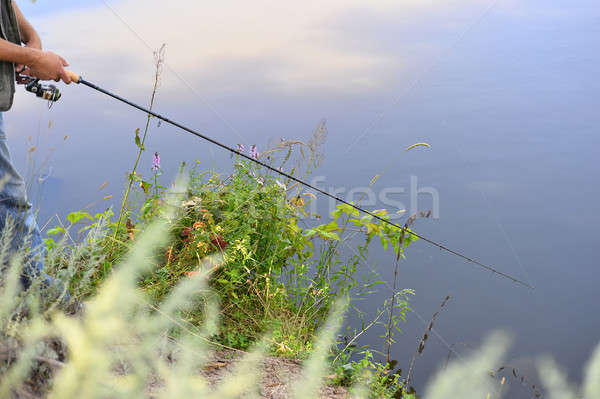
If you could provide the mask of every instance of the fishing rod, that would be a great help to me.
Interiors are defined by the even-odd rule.
[[[179,123],[132,102],[122,97],[85,80],[79,75],[68,70],[67,72],[72,82],[87,86],[93,89],[154,117],[162,121],[196,136],[234,154],[246,159],[295,182],[330,198],[340,203],[347,205],[360,212],[392,226],[404,232],[422,240],[435,247],[452,254],[495,274],[527,288],[534,289],[532,285],[511,275],[507,274],[481,262],[449,248],[444,245],[439,243],[420,234],[414,232],[407,228],[392,222],[367,210],[306,182],[241,152],[193,129],[187,127]]]

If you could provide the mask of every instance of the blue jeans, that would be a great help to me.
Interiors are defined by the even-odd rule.
[[[33,278],[41,278],[43,287],[56,287],[61,291],[62,284],[46,275],[43,271],[44,267],[45,248],[40,231],[30,204],[27,198],[26,185],[22,177],[16,170],[12,163],[7,142],[6,131],[2,113],[0,113],[0,234],[2,234],[2,242],[10,241],[10,252],[4,262],[8,262],[15,253],[22,251],[24,256],[21,280],[24,290],[30,287]]]

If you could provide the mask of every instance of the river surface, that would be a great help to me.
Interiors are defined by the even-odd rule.
[[[422,356],[416,360],[414,382],[418,390],[448,359],[465,358],[492,330],[510,331],[514,341],[505,363],[535,382],[535,360],[548,353],[567,370],[571,381],[580,381],[584,364],[600,340],[599,283],[600,165],[600,79],[600,8],[596,1],[382,1],[372,6],[351,0],[315,2],[225,1],[216,5],[188,0],[169,4],[161,0],[94,1],[86,2],[38,0],[19,4],[40,32],[47,47],[59,52],[87,79],[147,105],[153,78],[153,50],[166,42],[166,59],[155,109],[232,145],[258,143],[259,149],[280,138],[307,140],[320,120],[327,119],[328,134],[323,163],[313,177],[325,189],[339,188],[343,196],[382,174],[372,188],[375,199],[368,208],[434,209],[434,219],[416,221],[415,230],[536,287],[532,291],[420,241],[409,248],[399,270],[399,287],[414,288],[413,308],[392,352],[405,371],[429,320],[447,294],[452,298],[440,313]],[[144,115],[88,89],[71,85],[63,88],[63,99],[51,109],[19,88],[14,109],[5,116],[14,159],[32,184],[32,198],[39,209],[39,223],[53,225],[52,217],[83,208],[100,209],[115,204],[103,196],[119,196],[135,156],[134,130],[144,124]],[[148,176],[153,152],[160,152],[167,181],[181,162],[199,160],[201,167],[228,171],[232,162],[223,151],[164,124],[152,128],[140,171]],[[393,278],[393,257],[374,244],[369,260],[390,285]],[[391,292],[384,284],[360,307],[372,316]],[[381,328],[369,331],[361,342],[381,350]],[[533,391],[513,381],[514,397],[530,397]],[[408,145],[426,141],[432,147],[406,151]],[[327,213],[328,201],[319,200],[319,210]]]

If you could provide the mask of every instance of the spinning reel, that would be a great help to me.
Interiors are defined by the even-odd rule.
[[[40,98],[48,101],[50,106],[55,102],[59,100],[61,96],[59,89],[55,85],[49,84],[47,85],[40,82],[40,79],[32,77],[27,75],[23,75],[19,74],[17,77],[17,82],[20,84],[24,84],[26,91],[30,92],[34,94]]]

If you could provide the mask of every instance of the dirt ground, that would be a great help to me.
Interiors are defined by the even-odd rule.
[[[290,391],[292,383],[300,378],[302,371],[302,364],[298,361],[279,358],[267,357],[264,362],[264,378],[262,382],[260,392],[262,397],[272,399],[284,399],[290,397]],[[232,352],[226,351],[221,352],[217,352],[214,359],[202,373],[207,379],[212,384],[218,385],[222,378],[230,373],[233,365],[239,356]],[[324,399],[341,399],[347,397],[347,391],[344,387],[325,386],[321,391],[320,397]]]
[[[299,379],[302,373],[302,366],[300,362],[295,360],[270,357],[264,359],[263,380],[260,387],[261,397],[272,399],[285,399],[290,397],[291,387],[293,383]],[[214,354],[213,359],[200,372],[212,386],[218,386],[224,378],[231,373],[235,363],[240,359],[241,354],[233,351],[219,351]],[[347,391],[344,387],[326,386],[321,389],[320,399],[340,399],[347,398]],[[31,385],[26,385],[13,394],[14,399],[41,399],[45,396],[37,394],[39,388]],[[148,398],[153,397],[152,393],[161,389],[161,383],[158,379],[150,383]],[[41,374],[39,380],[45,379]],[[49,374],[43,373],[47,377]]]

